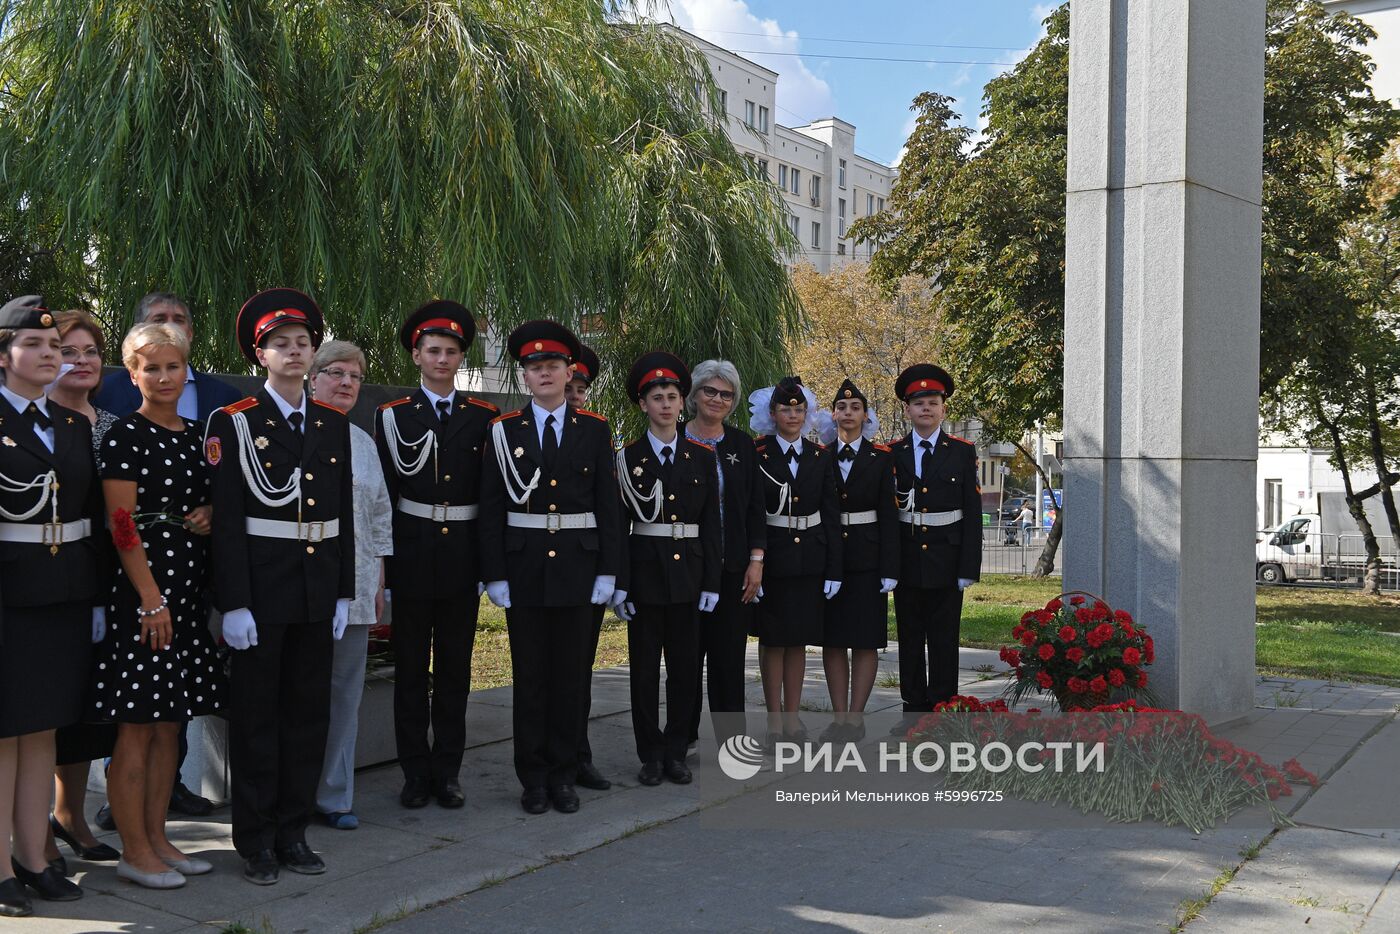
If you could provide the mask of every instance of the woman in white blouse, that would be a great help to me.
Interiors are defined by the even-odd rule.
[[[329,827],[351,831],[359,826],[353,810],[353,780],[358,711],[363,691],[369,630],[382,616],[385,604],[383,557],[392,555],[392,508],[372,435],[352,423],[351,434],[356,567],[356,596],[350,607],[349,625],[342,639],[335,642],[331,691],[331,718],[320,784],[317,793],[317,809]],[[323,342],[313,359],[312,397],[348,413],[357,402],[366,369],[364,353],[352,343],[335,340]]]

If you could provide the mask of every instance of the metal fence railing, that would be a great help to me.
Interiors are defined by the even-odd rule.
[[[1365,572],[1366,554],[1363,537],[1358,533],[1326,534],[1307,531],[1291,532],[1285,529],[1259,531],[1255,536],[1256,582],[1271,585],[1303,585],[1358,588],[1362,585]],[[1400,589],[1400,568],[1393,539],[1385,536],[1378,539],[1381,563],[1379,578],[1382,589]]]
[[[1023,529],[1011,524],[983,526],[982,572],[1021,575],[1029,575],[1034,569],[1042,553],[1049,530],[1042,528]],[[1058,576],[1061,572],[1060,554],[1057,550],[1052,574]]]

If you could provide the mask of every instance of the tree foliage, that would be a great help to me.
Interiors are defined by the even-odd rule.
[[[0,202],[25,206],[42,193],[62,222],[59,248],[87,260],[92,291],[55,294],[53,304],[94,302],[121,333],[137,296],[158,287],[184,294],[203,315],[197,358],[216,369],[243,367],[232,340],[233,312],[255,290],[276,284],[304,287],[322,303],[331,330],[366,347],[374,376],[403,378],[409,365],[392,336],[404,313],[433,295],[462,299],[502,331],[532,316],[602,324],[605,371],[616,372],[642,344],[659,343],[690,359],[722,352],[758,380],[785,369],[782,335],[798,321],[798,308],[780,261],[788,243],[777,198],[729,143],[717,118],[718,93],[701,56],[630,0],[413,0],[390,6],[358,0],[276,3],[265,0],[0,0],[0,137],[8,142],[0,169]]]

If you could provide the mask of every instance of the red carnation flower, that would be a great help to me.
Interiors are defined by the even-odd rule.
[[[1008,649],[1006,652],[1005,660],[1007,664],[1013,667],[1019,667],[1021,663],[1021,656],[1019,651],[1012,649]]]
[[[1022,625],[1028,624],[1034,617],[1035,611],[1028,611],[1021,616],[1020,621]]]
[[[1138,649],[1131,647],[1124,649],[1122,657],[1124,662],[1129,665],[1137,665],[1141,659],[1141,654]]]
[[[1040,646],[1038,650],[1038,656],[1043,661],[1048,661],[1054,658],[1055,654],[1055,649],[1053,645],[1046,643]]]
[[[1047,610],[1040,610],[1035,612],[1035,618],[1040,625],[1043,626],[1054,621],[1054,613]]]
[[[1019,641],[1025,631],[1024,626],[1018,625],[1012,628],[1011,633],[1013,640]]]
[[[1021,643],[1026,646],[1032,645],[1035,641],[1037,637],[1036,632],[1027,630],[1022,632],[1020,639]]]
[[[1063,603],[1057,598],[1050,600],[1046,605],[1045,610],[1052,612],[1057,611],[1063,607]]]
[[[1072,693],[1081,694],[1086,692],[1088,688],[1088,682],[1081,678],[1075,677],[1070,677],[1067,683],[1069,689]]]
[[[1148,682],[1148,675],[1144,672],[1139,672],[1137,676],[1137,688],[1144,688]]]
[[[135,522],[130,512],[124,509],[113,510],[111,521],[111,533],[116,548],[121,551],[132,550],[140,545],[140,540]]]
[[[1047,673],[1043,671],[1037,672],[1037,682],[1042,689],[1049,689],[1053,687],[1054,682],[1052,677]]]
[[[1059,639],[1064,642],[1073,642],[1077,636],[1077,631],[1072,627],[1068,626],[1064,626],[1059,629],[1058,634]]]
[[[1082,624],[1088,624],[1092,619],[1091,611],[1082,607],[1075,610],[1075,617],[1076,621]]]
[[[1070,601],[1069,601],[1071,605],[1076,606],[1082,605],[1086,602],[1084,596],[1071,596]]]
[[[1132,615],[1122,609],[1113,611],[1113,616],[1116,621],[1123,622],[1132,622]]]
[[[1106,692],[1108,688],[1106,680],[1101,676],[1097,676],[1090,681],[1089,688],[1090,691],[1096,693]]]
[[[1126,677],[1121,669],[1115,668],[1110,670],[1108,677],[1109,683],[1115,687],[1120,687],[1124,685],[1126,681]]]
[[[1081,662],[1084,656],[1084,649],[1077,647],[1072,647],[1066,650],[1065,656],[1067,660],[1075,664]]]

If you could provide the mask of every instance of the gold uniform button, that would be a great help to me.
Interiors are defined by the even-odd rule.
[[[270,462],[264,462],[264,469],[268,469],[272,468],[272,463]]]
[[[921,492],[925,493],[929,492],[927,487],[922,487]]]
[[[794,543],[799,543],[802,541],[801,540],[800,536],[794,536],[794,540],[793,538]]]
[[[842,493],[842,497],[841,497],[843,500],[848,499],[848,494],[844,493]]]
[[[441,533],[445,535],[449,534],[450,528],[445,526],[441,528]]]
[[[668,497],[668,501],[674,501],[676,497],[675,498],[675,494],[669,494]]]
[[[670,515],[670,520],[674,522],[678,520],[678,517],[674,514]]]
[[[842,532],[842,535],[843,539],[848,537],[848,533],[846,532]]]
[[[307,498],[306,502],[308,506],[314,506],[316,502],[314,498]]]
[[[792,500],[794,503],[799,501],[799,497],[795,495],[793,497],[792,495]]]
[[[315,550],[314,546],[307,545],[306,552],[309,554],[314,554]]]
[[[547,552],[548,557],[552,558],[556,556],[556,551],[552,550],[551,550]]]
[[[556,511],[556,507],[557,508],[555,504],[549,504],[549,510],[552,512]]]
[[[313,474],[309,472],[305,474],[305,479],[309,481],[314,479],[314,478]]]
[[[927,544],[923,544],[922,546],[921,544],[921,549],[926,551],[928,549],[928,545]]]
[[[679,553],[675,553],[674,555],[673,553],[673,560],[680,560],[681,556]]]
[[[450,482],[452,478],[451,479],[451,475],[444,475],[444,481],[446,482]]]
[[[556,487],[558,482],[557,479],[551,479],[549,483],[551,487]]]
[[[337,457],[333,456],[329,459],[332,464],[337,463]]]

